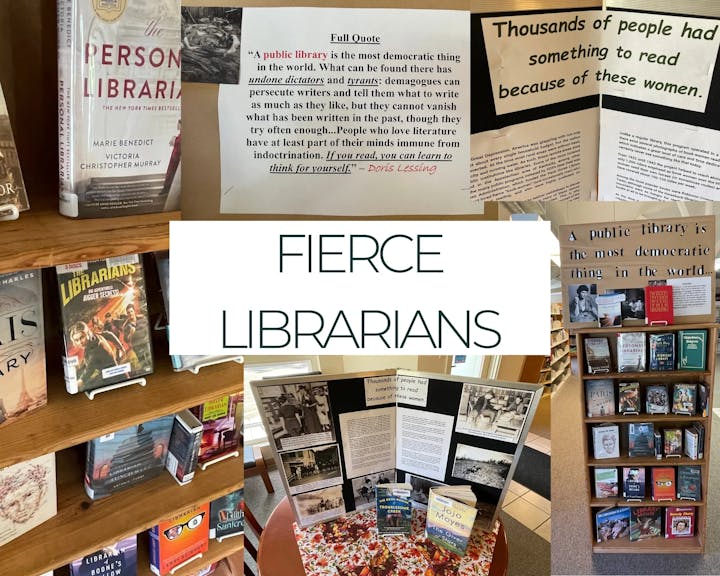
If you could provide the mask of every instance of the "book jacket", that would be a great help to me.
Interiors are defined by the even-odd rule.
[[[40,269],[0,275],[0,424],[13,421],[25,414],[47,404],[47,383],[46,378],[43,310],[42,281]]]
[[[646,323],[649,325],[669,325],[673,324],[674,318],[672,285],[654,285],[645,287],[645,305]]]
[[[70,576],[137,576],[137,535],[133,535],[75,561],[70,564]]]
[[[58,0],[57,5],[58,21],[58,93],[60,188],[60,213],[74,217],[96,217],[129,215],[177,209],[179,205],[179,136],[181,107],[180,0]]]
[[[153,368],[148,311],[142,262],[138,254],[114,258],[57,266],[65,348],[65,381],[68,392],[74,393],[92,390],[152,373]]]
[[[454,499],[437,494],[430,488],[426,525],[426,535],[429,540],[450,551],[462,556],[466,550],[473,527],[477,511],[474,507]]]
[[[243,489],[240,489],[214,500],[210,504],[210,538],[222,540],[226,537],[244,533]]]
[[[170,573],[174,568],[196,556],[207,551],[209,544],[209,502],[200,506],[186,510],[168,519],[161,522],[149,531],[150,541],[150,569],[156,574],[163,576]]]
[[[240,393],[221,397],[190,409],[191,411],[203,424],[203,431],[198,461],[201,465],[205,463],[219,459],[239,451],[240,447],[240,435],[242,431],[243,395]]]
[[[0,206],[14,206],[20,212],[29,209],[28,198],[21,171],[19,159],[14,139],[4,94],[0,85]],[[8,214],[4,211],[0,211],[0,220],[13,219],[17,215]]]
[[[384,484],[376,486],[376,496],[377,526],[378,534],[385,535],[402,534],[409,535],[411,531],[412,511],[412,500],[411,496],[412,486],[408,484]]]

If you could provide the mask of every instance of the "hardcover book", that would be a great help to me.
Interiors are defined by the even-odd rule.
[[[585,382],[586,392],[586,400],[587,416],[591,417],[613,415],[615,414],[615,400],[613,379],[604,380],[588,380]]]
[[[7,220],[16,218],[19,212],[26,211],[29,207],[27,194],[23,179],[19,160],[4,94],[0,85],[0,209],[0,220]]]
[[[137,576],[137,535],[133,535],[77,560],[73,561],[70,565],[70,576]]]
[[[411,494],[413,489],[410,483],[389,483],[376,485],[377,532],[381,535],[410,535],[412,520],[412,501]]]
[[[695,507],[667,507],[665,511],[665,538],[689,538],[694,536],[695,528]]]
[[[649,346],[650,350],[649,359],[649,371],[671,371],[675,369],[675,338],[673,333],[665,333],[661,334],[649,334]]]
[[[588,374],[607,372],[611,371],[610,353],[608,339],[604,337],[594,337],[584,339],[585,352],[588,370]]]
[[[202,505],[186,510],[156,525],[149,531],[150,541],[150,567],[153,573],[163,576],[170,573],[177,567],[201,555],[209,549],[209,519],[210,515],[209,502]]]
[[[700,422],[694,422],[691,426],[697,433],[697,441],[698,445],[697,450],[697,455],[698,459],[702,459],[704,456],[705,434],[705,429],[704,425]]]
[[[646,365],[646,355],[645,334],[641,332],[633,332],[629,333],[617,333],[617,356],[618,372],[644,372]]]
[[[179,205],[179,179],[181,76],[180,3],[176,0],[134,0],[112,1],[84,0],[58,0],[58,17],[58,88],[60,177],[60,213],[74,217],[122,216],[177,209]]]
[[[153,364],[143,265],[138,254],[101,260],[57,266],[57,270],[66,356],[64,360],[66,389],[72,394],[92,390],[147,375],[153,371]]]
[[[659,430],[655,430],[654,434],[655,450],[655,455],[656,459],[661,460],[663,456],[664,447],[663,442],[662,434]]]
[[[651,470],[651,477],[652,489],[651,496],[653,501],[670,500],[675,500],[676,496],[675,473],[675,468],[669,467],[653,467]]]
[[[701,500],[701,466],[693,465],[678,466],[677,475],[677,498],[697,501]]]
[[[625,298],[621,306],[622,324],[628,326],[645,324],[645,292],[644,288],[631,288],[623,290]]]
[[[676,414],[685,414],[694,415],[696,411],[696,384],[683,384],[679,383],[674,385],[673,390],[673,399],[672,412]]]
[[[654,447],[654,425],[651,423],[630,423],[628,426],[628,455],[631,457],[649,457],[653,456],[655,452]]]
[[[596,498],[612,498],[618,496],[618,469],[613,467],[614,468],[594,468],[595,488],[595,494]]]
[[[607,424],[608,425],[595,426],[592,428],[593,436],[594,455],[596,459],[618,458],[620,454],[619,448],[620,444],[619,439],[619,428],[617,425]]]
[[[646,389],[646,412],[649,414],[668,414],[670,411],[670,406],[667,386],[663,384],[661,385],[649,385]]]
[[[477,512],[475,506],[476,500],[470,486],[438,486],[429,488],[429,496],[426,525],[426,535],[429,540],[442,547],[461,556],[465,554]]]
[[[697,386],[697,404],[696,408],[697,414],[703,417],[708,417],[708,390],[706,384],[699,383]]]
[[[239,455],[240,443],[240,436],[242,432],[243,394],[240,393],[221,397],[190,409],[193,414],[202,422],[203,430],[198,462],[201,465],[227,457]]]
[[[631,507],[630,541],[644,540],[655,537],[662,536],[662,507],[647,506],[649,507]]]
[[[640,413],[640,395],[639,382],[619,383],[618,406],[618,411],[620,414],[633,413]]]
[[[664,455],[667,457],[670,456],[681,456],[683,452],[683,431],[679,428],[663,428]]]
[[[55,454],[51,453],[1,469],[0,470],[0,546],[24,534],[57,514],[57,503],[55,465]]]
[[[166,464],[167,469],[179,484],[183,485],[188,483],[193,479],[198,460],[202,437],[203,425],[189,410],[186,409],[175,415],[175,420],[172,427]]]
[[[643,499],[645,496],[645,467],[623,467],[623,497],[627,499]]]
[[[245,533],[244,532],[243,489],[240,489],[214,500],[210,504],[210,519],[209,538],[221,541],[225,538]]]
[[[31,411],[44,406],[47,402],[47,386],[45,364],[45,353],[42,280],[40,270],[30,270],[0,275],[0,424],[12,422]]]
[[[692,330],[680,330],[678,333],[678,370],[697,370],[702,371],[706,369],[707,330],[701,329],[694,329]]]
[[[683,429],[684,437],[684,454],[692,459],[698,459],[699,453],[699,433],[694,427],[690,426]]]
[[[630,531],[630,510],[627,506],[603,510],[596,513],[597,543],[628,538]]]
[[[164,470],[171,430],[175,419],[174,415],[169,415],[138,425],[134,425],[124,429],[89,441],[87,445],[87,458],[84,484],[87,493],[91,499],[98,499],[140,483],[158,475]]]
[[[672,325],[674,320],[672,285],[653,285],[645,287],[645,305],[646,323],[649,325]]]

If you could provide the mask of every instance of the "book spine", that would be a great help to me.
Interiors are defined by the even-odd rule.
[[[159,525],[156,525],[148,531],[150,548],[149,553],[150,567],[152,571],[157,574],[160,574],[160,562],[159,529]]]
[[[95,459],[95,441],[92,440],[87,442],[86,457],[86,466],[84,482],[85,491],[91,499],[94,499],[95,491],[92,484],[93,480],[94,465]]]
[[[74,190],[74,175],[72,146],[73,140],[73,115],[74,109],[72,102],[75,81],[80,81],[73,75],[73,61],[76,45],[79,3],[74,0],[57,0],[58,52],[58,131],[59,153],[59,210],[61,214],[71,217],[78,217],[78,197]]]

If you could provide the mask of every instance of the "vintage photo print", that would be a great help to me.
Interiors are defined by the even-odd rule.
[[[291,494],[295,494],[318,489],[342,483],[343,479],[340,463],[340,457],[338,444],[281,453],[280,456]]]
[[[327,382],[309,383],[260,386],[258,390],[269,426],[268,437],[273,439],[278,451],[293,450],[336,442],[335,431],[331,421]]]
[[[238,84],[240,72],[240,47],[242,8],[193,7],[183,6],[181,10],[182,18],[182,81],[221,84]]]
[[[337,517],[345,513],[345,505],[342,493],[342,485],[337,485],[319,490],[292,496],[302,525],[304,526]]]
[[[468,480],[472,482],[502,490],[508,475],[513,459],[513,455],[460,444],[458,443],[452,473],[452,477]]]
[[[429,491],[431,487],[438,486],[444,486],[445,484],[437,481],[410,474],[405,474],[405,482],[409,483],[412,487],[411,496],[413,502],[413,506],[423,509],[427,508],[429,497]]]
[[[470,383],[464,383],[456,423],[456,432],[496,439],[514,443],[518,442],[532,402],[533,392],[524,390]]]
[[[386,484],[395,482],[395,470],[391,469],[377,473],[364,475],[351,480],[356,510],[375,507],[375,487],[379,484]]]
[[[568,305],[569,309],[570,323],[574,323],[599,322],[599,314],[596,300],[597,292],[597,284],[570,284],[568,287]]]

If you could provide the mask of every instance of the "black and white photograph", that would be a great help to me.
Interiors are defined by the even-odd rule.
[[[645,317],[645,297],[644,288],[632,288],[621,291],[625,293],[625,299],[621,304],[621,308],[622,320],[637,320],[644,321]]]
[[[468,480],[472,482],[502,490],[508,475],[513,459],[513,455],[460,444],[458,443],[452,473],[452,477]]]
[[[391,469],[377,473],[365,475],[352,479],[352,485],[355,504],[355,509],[359,510],[367,508],[371,508],[375,506],[375,485],[393,483],[395,480],[395,470]]]
[[[436,486],[443,486],[446,484],[418,476],[409,474],[406,474],[404,481],[412,485],[411,497],[413,502],[413,506],[423,509],[427,508],[429,497],[429,488]]]
[[[336,438],[330,415],[327,382],[316,382],[312,383],[275,385],[259,387],[263,410],[268,422],[268,437],[272,436],[279,451],[292,450],[336,442]]]
[[[240,47],[242,8],[185,7],[181,8],[182,18],[182,81],[219,84],[238,84],[240,72]]]
[[[298,513],[301,519],[301,524],[304,526],[340,516],[345,513],[345,506],[342,494],[342,486],[338,485],[319,490],[292,496]]]
[[[599,313],[596,300],[597,292],[597,284],[570,284],[568,287],[568,296],[570,323],[599,322]]]
[[[280,456],[291,494],[310,491],[342,483],[343,479],[340,462],[339,448],[337,444],[281,453]]]
[[[534,392],[509,388],[468,383],[464,383],[458,413],[456,425],[456,432],[497,439],[510,442],[517,443],[529,411]]]

